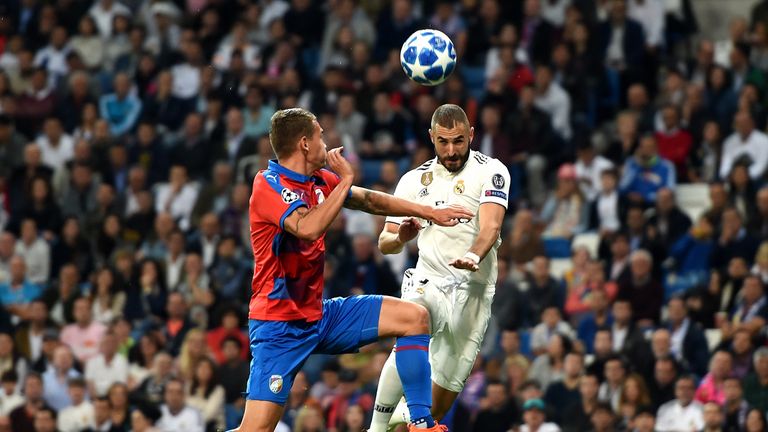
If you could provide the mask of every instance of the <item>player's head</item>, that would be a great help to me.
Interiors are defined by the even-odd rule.
[[[470,125],[466,114],[462,108],[453,104],[443,104],[436,109],[431,120],[430,136],[435,148],[435,152],[440,163],[450,172],[456,172],[461,170],[469,157],[470,144],[473,138],[474,130]]]
[[[322,134],[323,130],[320,126],[315,115],[303,108],[292,108],[277,111],[272,117],[269,136],[271,145],[278,160],[283,160],[298,154],[302,155],[308,165],[314,169],[320,168],[326,164],[327,150]]]

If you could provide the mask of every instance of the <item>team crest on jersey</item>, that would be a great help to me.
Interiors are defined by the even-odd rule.
[[[457,194],[463,194],[465,190],[464,180],[458,180],[454,187],[454,193]]]
[[[493,186],[497,189],[501,189],[505,186],[505,182],[504,177],[500,174],[494,174],[492,178],[492,182]]]
[[[418,195],[418,198],[421,198],[426,196],[429,195],[428,189],[426,187],[421,189]]]
[[[317,196],[317,204],[320,204],[324,202],[325,197],[323,191],[319,189],[316,189],[315,192]]]
[[[273,375],[270,377],[269,384],[269,389],[275,394],[279,394],[283,387],[283,379],[281,375]]]
[[[422,185],[427,186],[431,184],[433,180],[433,173],[431,172],[424,172],[421,177],[421,181]]]
[[[282,199],[286,204],[290,204],[300,199],[300,196],[296,193],[286,188],[285,188],[281,191],[281,195]]]

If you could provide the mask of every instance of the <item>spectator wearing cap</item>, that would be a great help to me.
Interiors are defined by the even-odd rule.
[[[47,404],[56,410],[60,411],[74,404],[69,390],[69,381],[72,379],[77,379],[81,378],[81,374],[74,368],[74,358],[72,352],[68,346],[61,345],[54,350],[53,361],[42,376],[44,388],[44,398]]]
[[[132,131],[139,117],[142,107],[142,102],[135,96],[130,93],[132,84],[130,78],[125,73],[118,73],[115,77],[113,83],[114,93],[105,94],[100,97],[99,104],[101,117],[108,122],[111,134],[115,136],[120,136]]]
[[[30,303],[42,295],[42,289],[39,284],[34,283],[26,277],[27,268],[24,260],[20,255],[16,255],[10,260],[9,271],[10,276],[7,282],[0,284],[0,302],[5,310],[17,319],[23,320],[29,318],[30,314]]]
[[[197,432],[204,432],[204,424],[203,419],[199,411],[186,404],[183,382],[179,379],[173,378],[166,383],[164,391],[164,403],[161,407],[161,417],[157,423],[158,428],[162,430],[174,431]]]
[[[540,218],[546,225],[543,236],[569,239],[574,235],[582,232],[587,228],[588,213],[589,207],[584,197],[578,187],[576,171],[573,164],[563,164],[558,170],[557,175],[558,181],[555,193],[549,197],[542,208]]]
[[[520,432],[560,432],[561,428],[554,423],[546,422],[546,407],[543,400],[537,398],[528,400],[523,405],[523,423],[520,427]]]
[[[68,380],[68,391],[71,405],[63,409],[57,409],[59,413],[57,423],[60,432],[79,432],[87,428],[94,423],[94,407],[90,401],[86,399],[86,382],[81,378],[72,378]]]
[[[14,370],[4,372],[0,378],[0,416],[7,416],[16,408],[24,404],[25,402],[25,398],[17,388],[19,379],[18,375]]]
[[[91,300],[86,297],[80,297],[75,300],[73,309],[73,313],[75,322],[64,327],[61,334],[61,341],[71,347],[74,354],[78,361],[85,363],[99,354],[99,344],[106,331],[106,327],[102,324],[92,319],[92,309]]]
[[[689,376],[684,376],[677,379],[675,386],[675,399],[660,406],[657,415],[657,430],[660,432],[670,432],[702,429],[704,425],[703,412],[703,408],[702,404],[694,399],[695,389],[695,379]]]
[[[676,174],[674,166],[667,160],[658,155],[656,139],[651,135],[645,135],[641,139],[633,157],[626,160],[624,168],[624,173],[620,183],[620,190],[633,202],[644,204],[649,204],[655,201],[658,190],[663,188],[674,189],[676,182]]]
[[[7,114],[0,114],[0,176],[7,177],[11,174],[12,170],[23,163],[24,148],[26,143],[25,139],[21,134],[16,131],[13,119]]]
[[[761,131],[756,129],[752,115],[749,111],[740,111],[735,116],[733,121],[734,131],[723,143],[719,173],[721,178],[727,178],[736,163],[747,163],[749,167],[749,175],[752,180],[760,180],[768,167],[768,135]]]

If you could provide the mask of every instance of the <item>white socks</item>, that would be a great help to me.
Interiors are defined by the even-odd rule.
[[[404,407],[407,414],[408,410],[404,400],[401,402],[403,394],[402,384],[397,369],[395,359],[395,353],[393,350],[384,365],[379,380],[372,420],[369,432],[387,432],[390,426],[390,418],[394,421],[401,420],[395,424],[404,424],[411,417],[408,415],[403,419],[401,411],[397,417],[392,414],[400,410],[400,404]]]

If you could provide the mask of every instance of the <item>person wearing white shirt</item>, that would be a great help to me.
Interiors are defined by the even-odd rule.
[[[52,117],[45,120],[43,132],[36,140],[36,144],[40,149],[42,156],[42,163],[55,170],[63,168],[67,162],[73,159],[74,155],[74,140],[70,135],[66,134],[59,119]]]
[[[198,188],[196,183],[188,181],[187,169],[181,165],[176,165],[171,168],[169,178],[169,182],[157,185],[155,195],[156,211],[159,213],[170,213],[173,218],[178,221],[179,229],[186,230],[190,228],[190,220],[191,214],[198,196]]]
[[[623,200],[619,195],[617,187],[618,183],[618,172],[612,168],[603,170],[600,174],[600,191],[594,199],[590,213],[590,228],[596,228],[602,233],[618,231],[621,227],[622,221]]]
[[[628,0],[628,14],[630,18],[639,22],[642,26],[644,31],[646,46],[657,48],[663,44],[663,40],[665,21],[665,9],[662,0]]]
[[[37,225],[34,219],[23,219],[21,226],[21,236],[16,242],[14,254],[21,256],[27,265],[26,275],[31,282],[42,284],[48,281],[50,270],[50,247],[48,243],[38,236]]]
[[[57,425],[60,432],[79,432],[90,427],[94,422],[94,408],[92,404],[85,399],[86,393],[86,385],[84,379],[78,378],[69,380],[69,386],[68,390],[70,398],[72,402],[71,406],[59,411]]]
[[[536,70],[535,84],[536,92],[536,97],[533,105],[550,115],[552,127],[555,131],[562,139],[567,140],[571,138],[572,133],[570,119],[571,102],[568,93],[557,83],[553,79],[551,67],[547,65],[540,65]]]
[[[168,249],[165,255],[164,261],[166,272],[166,287],[172,291],[176,289],[181,281],[185,259],[184,248],[185,250],[185,238],[181,231],[175,230],[170,234],[168,244]]]
[[[25,397],[21,395],[17,388],[18,384],[18,378],[15,373],[10,374],[4,374],[0,390],[0,416],[8,416],[11,411],[25,403]]]
[[[85,373],[90,395],[105,395],[112,384],[116,382],[127,382],[129,366],[125,357],[117,352],[118,345],[116,336],[113,332],[108,330],[104,335],[101,341],[101,352],[98,356],[91,358],[86,364]]]
[[[35,66],[42,67],[48,70],[50,77],[54,83],[57,79],[65,76],[69,70],[66,59],[71,50],[67,43],[67,32],[65,28],[61,26],[57,26],[52,31],[49,44],[37,52],[34,59]]]
[[[683,376],[676,381],[675,386],[675,399],[660,406],[657,413],[657,431],[662,432],[672,432],[695,431],[701,430],[704,426],[703,411],[703,407],[698,401],[694,401],[695,389],[696,389],[694,379],[689,376]]]
[[[596,153],[591,143],[587,142],[577,150],[577,160],[575,164],[576,174],[580,189],[589,201],[595,200],[600,192],[601,178],[603,171],[613,168],[613,163],[606,158]]]
[[[768,135],[754,128],[754,119],[749,111],[741,111],[734,117],[734,132],[724,141],[719,173],[721,178],[727,178],[734,164],[744,162],[748,163],[749,176],[754,180],[760,179],[768,166]]]
[[[714,55],[715,63],[724,67],[728,68],[731,66],[730,55],[736,43],[746,41],[749,29],[747,20],[743,17],[739,16],[733,19],[732,19],[729,25],[729,38],[727,39],[716,41],[714,45]]]
[[[166,383],[164,391],[164,403],[161,408],[162,415],[156,426],[163,432],[204,432],[204,427],[203,420],[199,411],[186,405],[185,397],[184,386],[181,380],[174,378]]]
[[[114,0],[99,0],[89,9],[89,14],[95,21],[100,33],[103,37],[112,37],[112,25],[114,16],[121,14],[127,16],[131,16],[131,11],[124,5]]]
[[[555,26],[561,29],[564,25],[566,16],[566,11],[571,4],[571,0],[550,0],[541,2],[541,17],[545,19]]]

